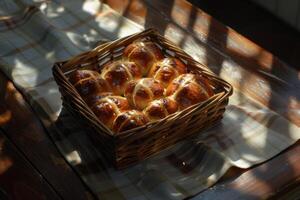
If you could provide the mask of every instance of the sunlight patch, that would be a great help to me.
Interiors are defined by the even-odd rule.
[[[235,65],[234,66],[232,62],[225,60],[224,59],[220,73],[220,75],[222,78],[226,78],[227,81],[232,82],[241,82],[241,81],[243,77],[241,70]]]
[[[99,9],[101,4],[100,5],[100,1],[90,0],[88,0],[84,2],[83,5],[83,10],[93,15],[95,15],[97,13]]]
[[[24,63],[17,59],[15,61],[15,67],[16,68],[12,69],[12,76],[15,81],[18,85],[22,85],[22,87],[30,87],[36,84],[38,71],[29,64],[28,63]]]
[[[73,165],[77,165],[82,163],[81,157],[80,156],[78,152],[78,151],[75,150],[70,153],[66,155],[67,160]]]
[[[257,155],[258,154],[250,153],[243,153],[242,156],[244,160],[246,160],[247,163],[247,160],[250,166],[252,163],[256,163],[257,161],[261,160],[262,157]]]

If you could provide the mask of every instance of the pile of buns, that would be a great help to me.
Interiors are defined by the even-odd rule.
[[[164,56],[160,48],[152,42],[140,40],[132,43],[125,48],[121,59],[107,63],[99,69],[88,70],[84,69],[74,71],[70,76],[69,80],[74,86],[85,101],[101,122],[115,133],[124,131],[144,125],[150,122],[156,121],[164,118],[171,114],[184,109],[192,105],[206,100],[213,95],[213,90],[206,78],[198,74],[189,73],[187,66],[177,58]]]

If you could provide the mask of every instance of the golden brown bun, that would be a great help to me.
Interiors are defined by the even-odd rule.
[[[137,109],[140,110],[144,109],[150,102],[156,99],[163,97],[164,93],[164,88],[160,82],[159,81],[152,78],[143,78],[141,79],[129,82],[125,90],[125,96],[128,100],[131,105]]]
[[[165,58],[157,62],[155,62],[151,68],[148,76],[160,81],[164,86],[165,87],[167,87],[171,81],[180,75],[183,74],[187,73],[187,66],[178,59],[176,58]]]
[[[169,96],[175,100],[176,100],[181,110],[195,104],[206,100],[213,95],[213,93],[212,89],[209,85],[209,84],[208,80],[204,77],[199,75],[191,74],[183,74],[178,77],[172,81],[172,82],[168,87],[166,93],[167,96]]]
[[[130,110],[119,114],[115,120],[113,126],[113,131],[116,132],[120,132],[132,129],[146,124],[148,121],[147,117],[141,112],[136,110]]]
[[[74,86],[77,90],[81,96],[85,97],[92,94],[110,91],[110,87],[109,86],[105,80],[101,78],[99,73],[95,71],[89,70],[75,70],[70,76],[69,80]]]
[[[154,43],[147,41],[136,41],[125,48],[123,53],[123,57],[130,60],[134,62],[139,66],[141,70],[143,75],[147,75],[149,70],[153,64],[155,62],[164,58],[164,57],[161,51]]]
[[[106,96],[93,103],[95,104],[90,104],[91,109],[102,123],[106,125],[108,128],[112,129],[113,123],[117,116],[124,111],[129,109],[129,105],[127,99],[123,97],[119,96]]]
[[[125,87],[128,81],[133,80],[140,78],[141,78],[141,73],[139,68],[135,63],[127,61],[123,61],[119,61],[111,62],[107,63],[101,71],[101,77],[105,80],[106,80],[112,89],[113,93],[117,95],[123,95]]]
[[[173,113],[177,112],[178,110],[178,106],[177,102],[170,98],[167,97],[152,101],[143,111],[150,121],[156,121],[164,118]]]

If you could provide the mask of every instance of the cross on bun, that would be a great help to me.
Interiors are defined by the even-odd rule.
[[[119,96],[107,96],[103,98],[102,98],[97,101],[96,101],[89,105],[91,109],[102,123],[106,125],[108,128],[112,129],[114,121],[118,115],[124,111],[129,109],[129,105],[127,99],[123,97]]]
[[[148,119],[147,118],[142,112],[135,110],[129,110],[119,114],[115,120],[113,125],[113,129],[111,129],[115,132],[120,132],[128,130],[144,125],[148,123]]]
[[[167,87],[172,80],[182,74],[187,73],[187,66],[179,60],[180,59],[168,57],[154,63],[150,70],[149,74],[148,76],[160,81],[164,86],[165,87]]]
[[[178,110],[178,105],[176,101],[170,98],[166,97],[164,98],[158,99],[151,102],[150,103],[143,111],[150,121],[156,121],[164,118],[173,113],[177,112]]]
[[[138,66],[133,62],[125,61],[120,61],[122,60],[118,61],[112,62],[107,63],[101,71],[101,76],[111,87],[114,94],[119,95],[123,95],[125,87],[128,81],[133,80],[140,78],[142,77],[141,72]]]
[[[159,81],[152,78],[143,78],[141,79],[129,82],[125,90],[125,96],[128,100],[131,105],[137,109],[140,110],[144,109],[150,102],[156,99],[163,97],[165,89]]]
[[[149,41],[136,41],[125,48],[123,53],[123,57],[129,60],[134,62],[139,66],[141,70],[143,75],[147,75],[149,70],[153,64],[155,62],[164,58],[164,57],[160,49],[153,43]]]
[[[169,96],[175,100],[178,104],[180,109],[183,109],[195,104],[206,100],[213,95],[213,91],[211,87],[209,86],[208,81],[206,78],[200,75],[192,74],[183,74],[178,77],[171,82],[166,91],[166,95]]]
[[[69,80],[74,86],[76,88],[80,95],[84,97],[95,93],[101,92],[105,92],[110,91],[110,87],[109,86],[105,80],[101,78],[100,74],[98,72],[91,70],[76,70],[70,75]]]

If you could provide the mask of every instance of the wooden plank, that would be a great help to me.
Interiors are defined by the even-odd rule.
[[[8,138],[22,151],[27,158],[49,182],[62,197],[64,199],[90,199],[92,196],[89,191],[60,154],[46,133],[40,122],[22,96],[16,89],[12,83],[0,72],[0,128],[6,133]]]
[[[285,69],[289,69],[289,66],[287,66],[278,59],[273,56],[272,54],[241,35],[232,29],[219,22],[205,12],[186,1],[180,0],[167,0],[163,1],[157,0],[127,0],[123,1],[115,0],[105,0],[104,2],[124,16],[125,16],[140,24],[145,26],[145,28],[154,27],[164,33],[167,27],[171,24],[182,28],[182,31],[186,31],[191,35],[197,37],[197,35],[205,36],[206,41],[209,45],[214,46],[219,50],[233,58],[240,59],[238,57],[247,58],[247,62],[258,65],[263,69],[268,71],[273,67],[275,58],[275,64]]]
[[[1,130],[0,131],[0,189],[0,199],[27,199],[42,200],[49,199],[49,200],[62,199],[53,189],[47,182],[33,167],[23,156],[13,144],[9,141]]]
[[[300,197],[300,178],[299,178],[294,182],[290,183],[286,186],[284,186],[282,190],[281,190],[275,195],[270,198],[270,200],[287,200],[296,199]]]

